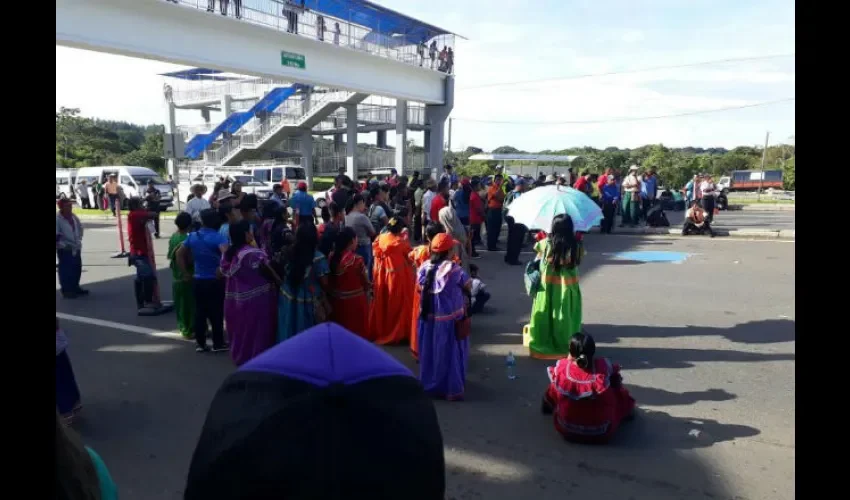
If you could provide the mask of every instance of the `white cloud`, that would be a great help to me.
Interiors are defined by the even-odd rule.
[[[621,39],[624,43],[633,44],[642,41],[645,37],[643,32],[639,30],[629,30],[622,34]]]

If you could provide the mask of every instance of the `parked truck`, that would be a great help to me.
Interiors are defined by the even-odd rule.
[[[761,170],[738,170],[733,172],[728,176],[721,177],[717,183],[717,187],[724,195],[730,191],[754,191],[760,188],[765,189],[771,188],[778,189],[783,189],[783,181],[782,170],[766,170],[762,172]]]

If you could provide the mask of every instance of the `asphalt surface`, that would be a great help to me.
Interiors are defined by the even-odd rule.
[[[486,254],[477,264],[493,295],[485,313],[474,320],[466,402],[436,402],[446,445],[448,499],[514,500],[518,498],[563,499],[574,493],[605,499],[793,499],[795,480],[795,308],[793,243],[719,239],[589,235],[582,270],[584,324],[597,341],[598,353],[624,365],[624,379],[641,408],[635,421],[625,424],[609,446],[569,445],[558,437],[550,418],[539,414],[539,401],[546,386],[545,362],[528,358],[521,345],[521,331],[532,306],[522,286],[522,267],[505,267],[501,254]],[[139,319],[135,314],[131,283],[132,271],[123,259],[110,259],[118,247],[114,227],[86,223],[83,285],[91,291],[90,297],[67,302],[57,297],[57,312],[67,316],[62,321],[70,340],[69,352],[83,396],[84,410],[75,427],[106,462],[124,500],[181,499],[186,472],[210,400],[222,380],[234,369],[227,355],[196,355],[192,343],[150,334],[175,330],[174,315]],[[644,263],[644,255],[622,260],[615,254],[625,251],[680,252],[680,263]],[[170,274],[165,266],[166,239],[156,242],[164,298],[170,298]],[[506,379],[503,362],[509,350],[517,354],[517,380]],[[387,349],[415,372],[405,346]]]
[[[731,211],[723,211],[715,216],[713,226],[719,229],[732,230],[763,229],[776,230],[795,229],[795,211],[791,210],[781,211],[763,211],[733,210]],[[684,211],[677,212],[665,211],[671,226],[681,226],[684,220]]]

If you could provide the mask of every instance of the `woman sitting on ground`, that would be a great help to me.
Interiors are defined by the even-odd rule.
[[[699,206],[698,201],[694,200],[686,213],[685,220],[683,225],[682,234],[684,236],[691,234],[705,234],[705,231],[709,233],[710,237],[715,237],[715,233],[712,229],[705,210]]]
[[[554,424],[557,431],[570,441],[585,443],[605,443],[612,437],[622,421],[632,419],[635,408],[635,402],[626,388],[622,386],[622,378],[619,365],[611,363],[607,358],[595,358],[595,343],[592,337],[585,333],[577,333],[570,339],[569,356],[558,361],[555,366],[547,368],[550,384],[543,398],[542,409],[544,414],[554,414]]]

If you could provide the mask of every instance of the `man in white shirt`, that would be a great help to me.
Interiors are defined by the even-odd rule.
[[[713,181],[711,175],[706,175],[700,185],[700,190],[702,198],[702,205],[706,212],[706,218],[709,223],[713,222],[713,218],[716,196],[716,186]]]
[[[429,214],[430,214],[432,203],[437,194],[435,181],[429,178],[426,182],[426,191],[423,195],[422,202],[422,208],[423,228],[427,227],[427,223],[431,222]]]
[[[639,166],[635,165],[631,165],[629,169],[629,173],[623,181],[622,185],[624,193],[623,200],[623,211],[622,220],[620,226],[622,227],[627,224],[635,227],[638,223],[638,219],[639,207],[641,202],[640,193],[640,189],[641,183],[638,177]]]
[[[200,184],[197,184],[192,187],[193,198],[187,202],[184,208],[184,212],[188,213],[192,218],[193,224],[196,228],[199,228],[201,224],[200,215],[201,211],[205,210],[210,208],[210,203],[202,197],[206,187]]]

